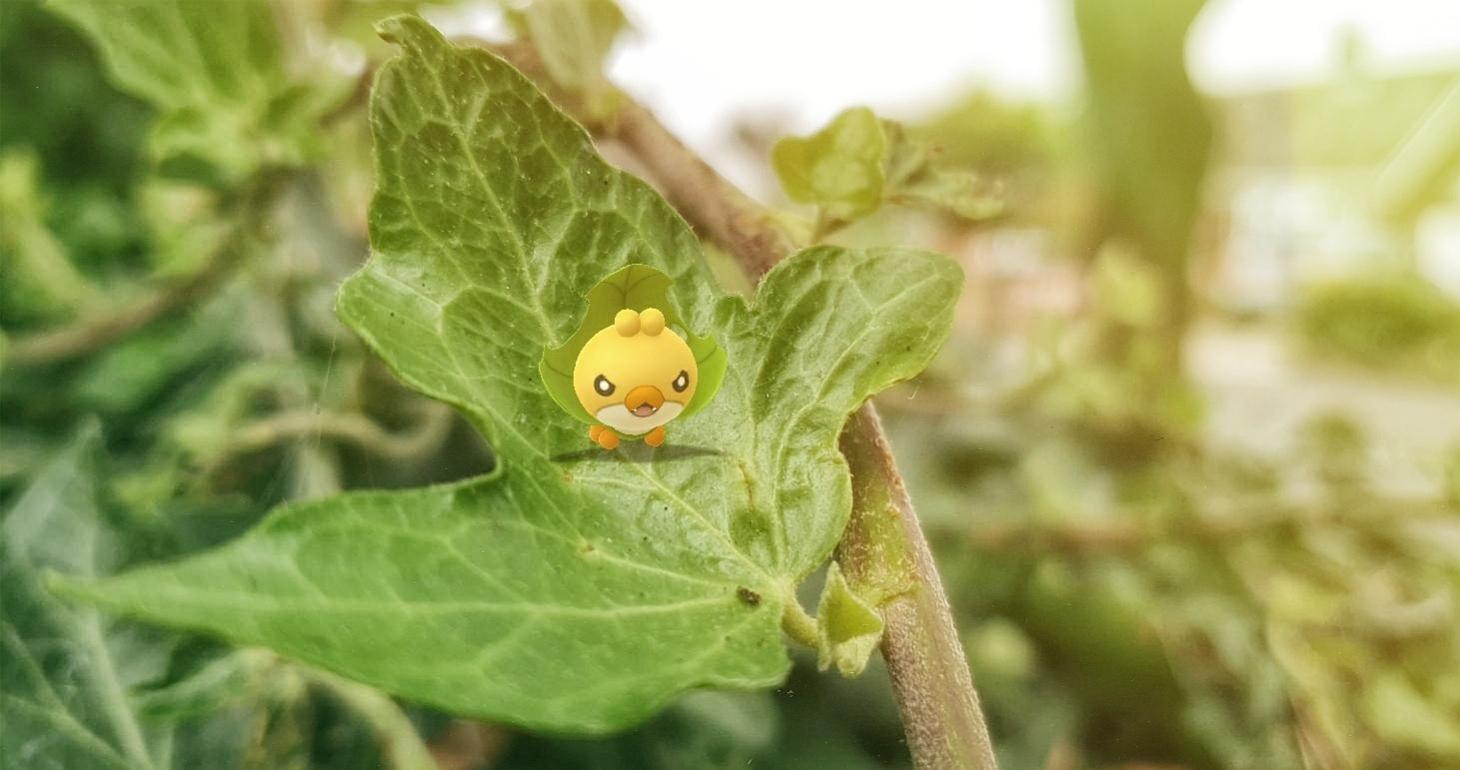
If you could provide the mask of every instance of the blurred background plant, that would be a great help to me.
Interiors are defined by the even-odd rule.
[[[804,240],[933,246],[960,259],[969,276],[954,338],[928,375],[878,399],[897,454],[938,555],[1003,768],[1433,768],[1460,764],[1460,172],[1460,62],[1396,73],[1366,70],[1359,37],[1346,37],[1330,78],[1219,95],[1201,93],[1186,75],[1189,33],[1205,12],[1201,0],[1069,0],[1083,84],[1072,100],[1017,99],[981,87],[895,119],[854,105],[804,137],[767,115],[726,129],[786,228]],[[400,10],[422,10],[463,35],[516,34],[535,44],[556,83],[585,97],[581,112],[610,123],[620,100],[601,67],[628,16],[607,0],[452,6],[400,0],[0,2],[0,502],[3,524],[5,767],[902,767],[909,762],[885,675],[820,676],[806,659],[776,693],[688,695],[642,729],[608,740],[571,740],[457,720],[255,651],[119,622],[55,601],[39,578],[50,567],[98,573],[195,551],[238,535],[274,505],[349,488],[407,486],[466,477],[491,468],[491,451],[451,411],[401,388],[333,317],[333,290],[365,257],[365,210],[372,184],[364,103],[370,72],[387,53],[370,24]]]

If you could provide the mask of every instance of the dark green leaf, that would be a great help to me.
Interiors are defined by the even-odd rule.
[[[411,387],[460,407],[491,442],[501,464],[492,476],[450,486],[402,492],[356,494],[280,509],[251,534],[210,554],[70,590],[114,609],[165,622],[204,628],[245,644],[258,644],[448,710],[554,730],[602,732],[644,719],[677,693],[694,686],[764,687],[779,681],[789,664],[778,639],[781,609],[796,583],[825,560],[848,519],[851,490],[836,439],[847,415],[872,393],[918,372],[945,338],[962,276],[945,257],[914,251],[811,248],[769,272],[752,306],[714,286],[689,227],[648,186],[599,159],[585,134],[508,65],[484,51],[453,47],[420,18],[400,17],[382,27],[405,53],[380,71],[372,103],[379,185],[371,216],[373,259],[340,291],[340,313]],[[637,261],[671,277],[669,298],[687,328],[705,330],[723,346],[729,366],[723,391],[709,408],[672,426],[669,446],[654,450],[637,444],[606,455],[590,445],[582,424],[557,408],[536,371],[543,351],[570,337],[581,321],[583,296],[606,274]]]
[[[588,740],[568,740],[529,736],[515,737],[507,755],[493,766],[502,770],[535,770],[539,768],[591,768],[595,770],[667,770],[759,767],[772,751],[779,720],[772,697],[767,693],[694,692],[683,696],[642,727],[611,738]]]
[[[0,154],[0,271],[6,278],[0,285],[0,320],[8,323],[53,320],[69,316],[99,300],[97,291],[76,268],[65,248],[48,227],[45,220],[45,208],[39,189],[37,157],[25,151],[13,150]]]
[[[228,706],[236,705],[254,694],[253,690],[260,675],[276,662],[275,657],[266,651],[252,649],[234,651],[208,662],[185,678],[166,686],[138,693],[133,699],[133,707],[146,719],[177,719],[207,714]]]

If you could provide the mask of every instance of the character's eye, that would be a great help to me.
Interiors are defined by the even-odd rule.
[[[681,392],[685,391],[689,383],[689,378],[687,372],[682,370],[673,381],[672,384],[673,389],[677,392]]]
[[[615,388],[614,384],[612,383],[602,375],[598,375],[594,381],[594,388],[597,393],[602,396],[609,396],[614,392]]]

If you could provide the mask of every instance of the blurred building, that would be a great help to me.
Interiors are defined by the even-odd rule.
[[[1210,267],[1204,282],[1215,301],[1233,310],[1257,312],[1285,307],[1304,285],[1355,274],[1413,270],[1460,298],[1460,67],[1401,75],[1370,75],[1352,59],[1329,82],[1226,96],[1213,102],[1218,128],[1217,158],[1208,181],[1208,206],[1215,225]]]

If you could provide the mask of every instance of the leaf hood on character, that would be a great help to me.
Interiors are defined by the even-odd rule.
[[[598,422],[580,403],[573,387],[574,366],[582,349],[595,334],[612,325],[616,314],[623,309],[642,311],[653,306],[663,312],[668,326],[676,328],[695,357],[699,381],[694,395],[676,420],[694,414],[710,402],[722,384],[727,366],[726,352],[710,337],[696,335],[688,328],[667,297],[672,281],[665,273],[647,265],[634,263],[617,270],[600,281],[587,295],[588,309],[577,331],[559,347],[545,351],[539,365],[540,374],[549,396],[568,414],[586,424],[593,425]]]

